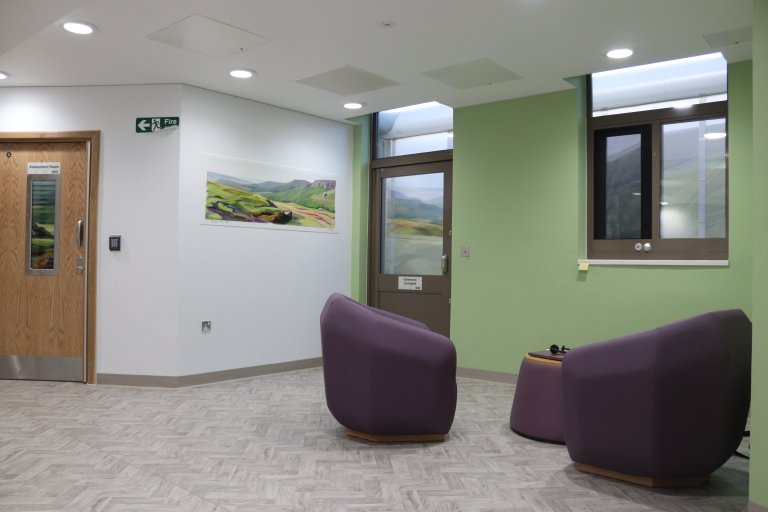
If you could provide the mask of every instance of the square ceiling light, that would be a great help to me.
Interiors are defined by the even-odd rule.
[[[347,66],[302,79],[296,82],[313,87],[342,96],[349,96],[372,91],[392,86],[399,85],[398,83],[370,72],[351,66]]]
[[[425,72],[423,74],[444,84],[457,89],[466,89],[521,79],[521,76],[503,67],[490,59],[479,59],[476,60],[437,69]]]
[[[196,14],[179,21],[149,36],[149,39],[211,57],[222,58],[236,54],[264,44],[271,40],[256,34],[200,15]]]

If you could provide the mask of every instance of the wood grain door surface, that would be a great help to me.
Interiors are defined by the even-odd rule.
[[[83,381],[85,308],[85,232],[88,164],[88,149],[85,142],[13,142],[0,145],[0,377]],[[50,209],[51,193],[46,193],[53,182],[57,183],[58,212],[55,217]],[[43,254],[34,245],[42,239],[43,243],[57,246],[57,251]],[[49,172],[37,170],[47,163],[55,170]],[[35,208],[45,208],[44,222]],[[36,181],[48,179],[48,184],[33,185]],[[30,198],[30,190],[44,191],[37,193]],[[39,203],[49,201],[43,207]]]

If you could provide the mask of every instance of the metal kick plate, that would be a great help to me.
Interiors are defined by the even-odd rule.
[[[61,381],[83,382],[83,358],[75,357],[31,356],[5,355],[0,355],[0,379],[40,380]]]

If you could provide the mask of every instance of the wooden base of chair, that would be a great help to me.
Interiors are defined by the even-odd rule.
[[[442,442],[445,438],[445,434],[425,434],[403,435],[378,435],[360,432],[345,427],[345,431],[348,436],[359,438],[373,442],[382,443],[424,442]]]
[[[701,477],[677,478],[659,478],[636,476],[579,463],[575,463],[576,469],[583,472],[594,474],[627,482],[653,488],[669,487],[697,487],[706,484],[709,480],[709,475]]]

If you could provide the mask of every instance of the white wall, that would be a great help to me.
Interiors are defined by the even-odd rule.
[[[179,218],[179,269],[180,275],[178,320],[180,365],[181,375],[305,359],[320,356],[319,315],[326,298],[333,291],[349,293],[351,257],[351,217],[352,127],[347,125],[233,97],[185,86],[182,97],[182,124]],[[337,234],[281,230],[202,225],[205,200],[206,153],[317,171],[335,175],[337,182]],[[212,320],[214,329],[208,334],[201,334],[201,320]]]
[[[0,132],[98,130],[102,132],[98,216],[97,325],[97,373],[176,376],[310,358],[320,355],[318,317],[326,296],[333,291],[350,291],[351,181],[352,130],[347,125],[182,85],[44,88],[0,88]],[[222,227],[201,224],[204,205],[204,152],[337,174],[337,234]],[[181,116],[180,129],[148,134],[135,134],[135,117]],[[123,235],[123,252],[107,251],[109,234]],[[200,320],[213,320],[213,332],[204,336],[200,331]]]
[[[178,296],[177,260],[179,131],[151,134],[135,134],[135,118],[156,115],[174,116],[179,113],[181,87],[176,85],[160,86],[36,88],[0,88],[0,132],[101,130],[101,153],[98,212],[97,297],[97,372],[162,375],[176,375],[178,370],[176,317]],[[106,247],[108,234],[122,234],[123,252],[109,252]]]

